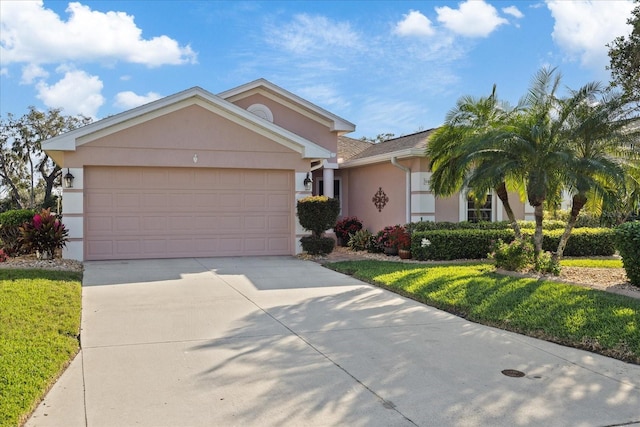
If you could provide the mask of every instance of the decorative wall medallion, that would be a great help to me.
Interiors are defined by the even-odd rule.
[[[389,200],[388,196],[385,194],[381,187],[379,187],[379,189],[375,194],[372,200],[379,212],[385,207]]]

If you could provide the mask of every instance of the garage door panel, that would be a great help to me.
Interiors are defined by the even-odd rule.
[[[275,255],[291,254],[293,241],[293,190],[293,173],[289,171],[214,169],[113,168],[89,167],[85,171],[85,233],[85,259],[125,259],[204,256]],[[280,183],[281,187],[274,187],[274,183]]]

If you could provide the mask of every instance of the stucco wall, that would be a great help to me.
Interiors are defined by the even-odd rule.
[[[343,187],[348,188],[345,192],[348,196],[347,210],[349,216],[356,216],[361,219],[365,228],[374,233],[389,225],[404,223],[406,202],[405,188],[405,172],[395,167],[389,163],[370,166],[365,166],[341,171],[343,177],[348,176],[343,182]],[[380,188],[390,199],[382,210],[378,211],[372,200]]]
[[[205,167],[280,169],[303,171],[308,170],[308,161],[302,161],[300,154],[213,113],[197,105],[193,105],[81,145],[75,152],[66,152],[64,157],[65,167],[81,167],[85,165]]]
[[[323,147],[333,153],[337,153],[337,134],[331,132],[327,126],[285,106],[261,94],[254,94],[232,102],[238,106],[245,109],[249,108],[252,104],[261,104],[267,106],[273,114],[273,123]]]

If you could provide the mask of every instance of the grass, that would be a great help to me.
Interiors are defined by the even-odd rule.
[[[592,289],[549,281],[526,278],[515,278],[497,274],[490,263],[421,265],[391,262],[367,261],[350,261],[326,264],[328,267],[391,290],[437,308],[456,314],[469,320],[562,344],[591,351],[640,365],[640,300]]]
[[[78,337],[80,325],[81,299],[81,273],[75,272],[36,270],[22,270],[0,269],[0,426],[18,426],[25,420],[79,349]]]
[[[600,259],[578,258],[571,258],[569,259],[561,259],[560,263],[562,267],[577,267],[600,268],[623,268],[623,264],[621,259]]]

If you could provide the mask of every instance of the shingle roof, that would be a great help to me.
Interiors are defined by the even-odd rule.
[[[422,150],[426,149],[428,138],[435,129],[435,128],[400,137],[375,144],[370,144],[369,147],[361,151],[348,159],[349,160],[364,159],[368,157],[373,157],[405,150],[414,149]]]
[[[373,144],[369,142],[344,136],[338,136],[338,153],[337,157],[345,161],[349,160],[353,157],[372,146]]]

